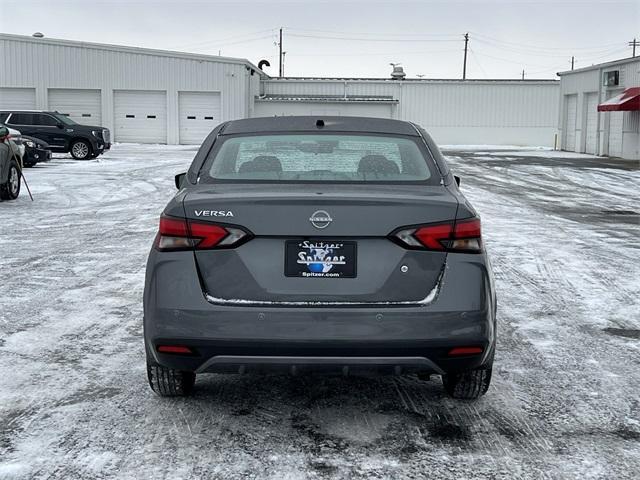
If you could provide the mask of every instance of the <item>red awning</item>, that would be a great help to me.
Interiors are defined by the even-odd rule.
[[[623,93],[608,100],[597,106],[598,111],[636,111],[640,110],[640,87],[627,88]]]

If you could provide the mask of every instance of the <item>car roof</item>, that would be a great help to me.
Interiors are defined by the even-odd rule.
[[[288,116],[253,118],[230,121],[225,125],[222,135],[244,134],[252,133],[301,132],[359,132],[419,136],[418,132],[412,123],[393,119],[365,117],[331,116],[319,115],[315,116]],[[322,122],[324,126],[317,126]]]
[[[6,113],[47,113],[51,114],[58,113],[60,112],[54,111],[39,110],[19,109],[2,109],[1,112]]]

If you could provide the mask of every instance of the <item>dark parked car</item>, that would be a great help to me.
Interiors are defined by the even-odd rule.
[[[100,126],[92,126],[82,125],[57,112],[4,110],[0,114],[0,121],[10,127],[19,129],[22,134],[40,139],[48,144],[50,151],[64,153],[70,152],[73,157],[80,160],[94,158],[110,148],[110,134],[109,130]]]
[[[221,124],[206,138],[187,172],[175,177],[179,190],[161,215],[158,234],[148,259],[144,300],[144,333],[149,384],[161,396],[190,394],[198,373],[236,373],[283,368],[295,374],[308,369],[334,370],[345,375],[362,369],[399,374],[415,374],[424,379],[439,373],[447,393],[456,398],[474,399],[488,391],[496,342],[496,301],[490,264],[482,244],[480,218],[458,188],[458,183],[431,137],[415,124],[396,120],[349,117],[275,117],[238,120]]]
[[[19,196],[21,184],[20,177],[20,172],[19,159],[16,153],[16,147],[10,139],[10,133],[8,128],[4,125],[0,125],[0,199],[5,200],[14,200]]]
[[[26,149],[23,158],[23,167],[32,167],[41,162],[49,162],[51,159],[51,152],[47,143],[37,138],[23,135],[22,138],[22,143]]]

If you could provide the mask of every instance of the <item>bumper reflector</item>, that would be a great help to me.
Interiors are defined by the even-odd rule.
[[[184,346],[170,345],[158,345],[156,350],[160,353],[181,354],[185,354],[189,355],[194,354],[190,348]]]
[[[455,347],[448,352],[448,356],[458,356],[475,355],[480,354],[484,351],[482,347]]]

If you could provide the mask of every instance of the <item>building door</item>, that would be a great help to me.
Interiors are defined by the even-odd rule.
[[[564,141],[562,149],[566,151],[576,151],[576,133],[577,111],[577,95],[565,95],[565,106],[564,110],[565,114],[564,129]]]
[[[222,121],[221,116],[221,100],[220,93],[216,92],[179,92],[179,140],[180,144],[201,144],[208,134]]]
[[[137,90],[135,91],[114,91],[114,141],[119,142],[146,143],[167,143],[167,102],[166,91],[151,91]]]
[[[586,129],[585,152],[589,154],[597,154],[598,121],[598,113],[597,109],[598,101],[598,94],[596,92],[586,94],[585,108],[586,112]]]
[[[624,112],[608,111],[609,119],[608,146],[608,155],[614,157],[621,157],[623,149],[623,126]]]
[[[0,88],[0,110],[32,110],[36,108],[35,92],[35,88]]]
[[[49,109],[53,111],[57,111],[80,124],[102,126],[101,103],[101,95],[100,90],[66,89],[49,89],[48,96]]]

